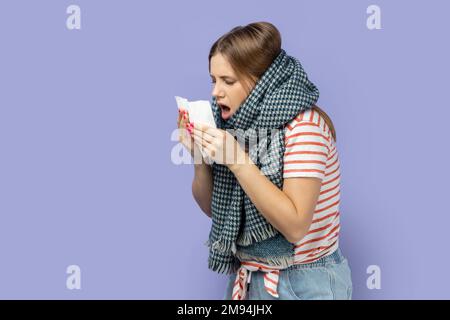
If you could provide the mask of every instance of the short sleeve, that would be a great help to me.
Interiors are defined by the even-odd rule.
[[[293,124],[286,129],[285,138],[285,150],[284,157],[283,178],[302,177],[316,177],[323,180],[325,175],[326,166],[329,153],[329,140],[320,126],[313,122],[300,121]]]

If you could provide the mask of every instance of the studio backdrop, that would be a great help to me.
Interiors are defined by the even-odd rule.
[[[352,0],[330,1],[241,1],[171,0],[165,1],[1,0],[0,10],[0,299],[222,299],[227,277],[208,270],[208,249],[205,245],[212,221],[202,212],[192,196],[193,165],[184,163],[176,132],[177,107],[175,95],[194,100],[210,100],[212,88],[208,67],[208,51],[216,39],[236,26],[262,21],[271,22],[281,31],[283,49],[301,62],[310,79],[321,90],[318,104],[331,118],[336,128],[341,170],[340,247],[352,267],[353,299],[450,299],[450,283],[448,250],[450,217],[447,201],[450,172],[446,165],[449,145],[449,47],[448,43],[450,2],[444,0],[422,1]]]

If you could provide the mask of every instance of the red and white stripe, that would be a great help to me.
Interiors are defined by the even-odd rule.
[[[261,263],[253,262],[243,261],[237,273],[233,288],[232,297],[233,300],[243,300],[246,298],[247,290],[247,285],[251,280],[251,272],[259,270],[265,272],[264,277],[264,286],[266,291],[275,298],[279,298],[278,289],[279,277],[280,267],[270,266]]]

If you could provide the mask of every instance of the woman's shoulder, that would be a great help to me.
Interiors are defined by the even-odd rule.
[[[286,134],[290,134],[292,131],[297,130],[297,131],[305,128],[317,127],[314,129],[319,130],[327,136],[331,135],[330,134],[330,130],[323,117],[313,107],[303,111],[298,114],[295,118],[288,122],[286,126],[287,130],[286,129]]]

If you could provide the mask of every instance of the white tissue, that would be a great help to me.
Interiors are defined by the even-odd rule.
[[[175,96],[177,103],[179,109],[184,109],[188,111],[190,121],[196,123],[201,123],[211,127],[217,128],[212,111],[212,108],[209,101],[205,100],[192,101],[188,101],[187,99],[181,97]]]
[[[186,110],[188,113],[190,122],[196,123],[200,123],[214,128],[217,128],[212,111],[212,108],[210,102],[206,100],[190,101],[184,98],[175,95],[175,98],[177,103],[178,109]],[[198,146],[202,154],[204,159],[209,163],[213,162],[207,155],[202,146]]]

